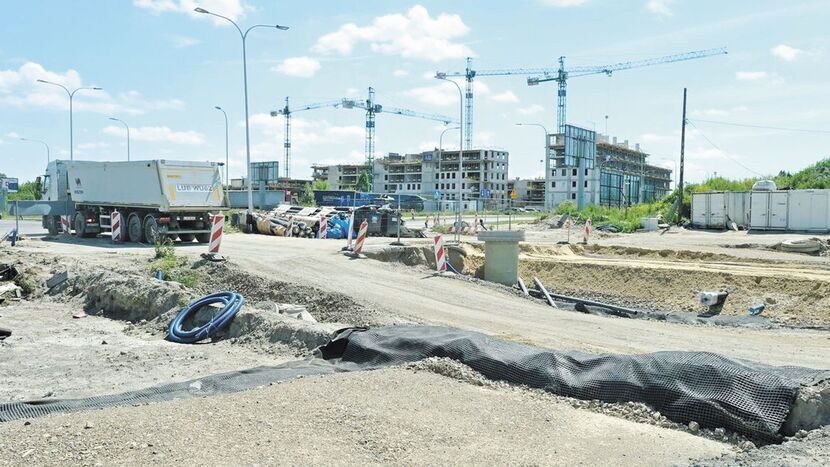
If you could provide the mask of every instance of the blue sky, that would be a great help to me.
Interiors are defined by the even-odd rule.
[[[697,181],[712,173],[740,177],[801,168],[830,155],[830,46],[830,1],[591,0],[457,1],[399,1],[87,0],[79,2],[29,0],[4,2],[6,21],[0,32],[0,171],[29,180],[44,171],[44,147],[19,141],[20,136],[49,142],[54,157],[68,158],[68,102],[63,90],[34,82],[40,78],[72,85],[101,86],[104,92],[79,91],[75,100],[75,157],[87,160],[117,160],[126,158],[124,131],[107,117],[120,117],[132,127],[132,159],[224,160],[224,121],[216,105],[226,108],[230,121],[231,178],[244,173],[244,121],[242,90],[241,41],[231,25],[191,11],[196,5],[237,19],[242,27],[263,22],[290,25],[290,31],[255,29],[248,42],[252,161],[282,160],[282,119],[267,116],[289,96],[295,105],[349,97],[365,98],[367,86],[375,87],[379,104],[457,117],[457,89],[432,78],[435,72],[464,70],[464,56],[473,55],[477,69],[551,67],[562,54],[570,65],[598,65],[726,46],[730,55],[619,72],[612,77],[582,77],[569,80],[568,123],[606,131],[619,139],[639,142],[655,163],[673,168],[678,157],[682,87],[689,87],[688,177]],[[475,145],[503,148],[511,153],[510,176],[541,176],[542,137],[540,128],[514,126],[519,121],[555,127],[555,82],[528,88],[524,76],[482,78],[476,81]],[[356,162],[363,160],[363,112],[329,108],[294,114],[292,176],[308,177],[311,163]],[[377,152],[417,152],[437,146],[442,126],[438,122],[380,114],[377,121]],[[717,125],[702,120],[825,131],[798,132]],[[445,136],[445,147],[457,146],[457,132]]]

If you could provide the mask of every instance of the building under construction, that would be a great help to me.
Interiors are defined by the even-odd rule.
[[[506,151],[490,149],[472,149],[463,151],[462,171],[459,177],[459,150],[441,151],[437,150],[414,154],[389,153],[386,157],[374,160],[372,191],[379,193],[415,195],[423,196],[427,202],[427,209],[455,209],[460,190],[464,210],[504,207],[508,198],[508,175],[509,155]],[[312,166],[314,180],[326,180],[332,190],[348,190],[356,187],[360,175],[368,167],[364,164],[316,165]]]
[[[565,201],[579,202],[580,194],[584,204],[621,207],[643,202],[650,202],[664,197],[671,190],[672,170],[647,163],[649,155],[641,150],[639,144],[629,144],[628,140],[620,142],[605,135],[598,135],[592,131],[567,125],[565,134],[549,134],[550,173],[546,180],[548,187],[549,207],[554,207]]]

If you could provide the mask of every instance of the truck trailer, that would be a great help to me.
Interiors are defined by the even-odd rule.
[[[128,241],[153,243],[166,239],[205,243],[209,241],[212,216],[227,208],[220,171],[217,163],[160,160],[113,162],[77,161],[55,160],[49,163],[42,179],[38,178],[42,198],[37,201],[19,202],[21,214],[41,214],[44,228],[54,235],[72,229],[77,237],[91,237],[111,230],[110,219],[113,211],[119,211]],[[67,216],[69,226],[62,225],[61,216]]]

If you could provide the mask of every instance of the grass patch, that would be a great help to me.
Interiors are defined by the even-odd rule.
[[[652,203],[643,203],[624,208],[609,207],[590,205],[579,211],[574,202],[563,202],[556,209],[555,214],[569,214],[574,218],[583,221],[590,218],[595,228],[610,225],[614,226],[623,232],[633,232],[641,227],[641,220],[645,217],[656,217],[661,218],[668,214],[671,204],[664,200]]]
[[[161,272],[163,276],[163,280],[177,282],[189,288],[193,288],[199,285],[202,279],[201,275],[191,268],[187,259],[176,255],[174,243],[166,238],[163,242],[158,242],[154,245],[155,251],[155,258],[149,266],[152,273],[155,274]]]

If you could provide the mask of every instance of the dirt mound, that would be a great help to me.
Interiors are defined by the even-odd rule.
[[[345,293],[329,292],[314,287],[273,280],[257,275],[245,272],[231,262],[221,263],[210,263],[206,262],[199,265],[207,272],[205,281],[197,287],[207,294],[220,290],[231,290],[242,294],[249,303],[260,301],[269,301],[281,303],[292,303],[304,305],[317,321],[327,323],[339,323],[356,326],[370,326],[400,323],[399,319],[384,314],[379,310],[359,304]]]

